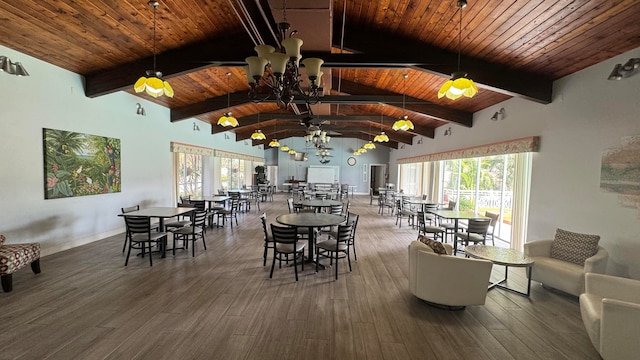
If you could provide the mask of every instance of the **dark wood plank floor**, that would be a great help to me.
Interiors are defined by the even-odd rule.
[[[0,359],[593,359],[600,359],[583,328],[577,299],[551,292],[534,282],[530,299],[501,290],[490,290],[485,306],[472,306],[463,311],[450,312],[430,307],[409,293],[407,275],[407,246],[417,233],[406,225],[397,229],[394,217],[377,215],[377,206],[370,206],[368,196],[356,197],[352,202],[352,211],[361,215],[357,239],[358,260],[349,274],[345,261],[341,261],[339,279],[334,281],[332,269],[316,273],[310,265],[301,274],[299,282],[295,282],[292,267],[276,268],[273,279],[268,279],[269,266],[262,267],[262,234],[256,209],[239,216],[239,226],[210,230],[207,234],[207,251],[198,243],[195,258],[183,250],[165,259],[155,258],[153,268],[146,259],[133,257],[125,268],[122,251],[123,234],[42,258],[42,273],[34,276],[28,267],[14,274],[14,291],[0,294]],[[274,201],[261,204],[270,221],[287,210],[285,194],[278,194]],[[523,269],[510,269],[509,280],[512,286],[526,287]],[[497,278],[502,270],[495,267],[493,276]]]

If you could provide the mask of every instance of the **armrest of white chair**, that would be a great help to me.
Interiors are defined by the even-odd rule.
[[[640,329],[640,304],[613,299],[605,298],[602,302],[602,309],[600,347],[599,351],[603,359],[635,359],[640,353],[640,343],[638,340],[638,332]]]
[[[585,260],[584,269],[584,273],[595,273],[604,274],[606,271],[607,262],[608,258],[608,251],[600,246],[598,252],[593,256]]]
[[[538,240],[534,241],[528,242],[524,244],[524,251],[525,255],[531,257],[536,256],[540,256],[549,257],[551,253],[551,246],[553,240]]]
[[[640,280],[619,277],[608,275],[593,273],[587,273],[585,276],[585,293],[590,294],[594,294],[601,297],[640,304]]]

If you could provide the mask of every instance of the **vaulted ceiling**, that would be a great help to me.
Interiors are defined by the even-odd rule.
[[[552,81],[640,46],[640,4],[635,0],[471,0],[463,10],[462,35],[459,43],[460,18],[455,0],[349,0],[288,0],[286,4],[286,18],[304,42],[302,57],[321,57],[324,61],[323,94],[319,104],[311,107],[311,121],[340,136],[369,140],[383,129],[392,140],[386,146],[397,147],[418,135],[434,139],[436,127],[452,124],[473,127],[472,114],[515,96],[545,104],[552,102]],[[255,129],[261,129],[268,136],[266,141],[306,135],[306,127],[300,125],[310,112],[303,101],[286,109],[271,101],[251,102],[247,95],[249,88],[243,67],[256,42],[276,45],[273,29],[283,17],[283,0],[159,0],[156,31],[157,67],[175,90],[175,97],[154,99],[145,94],[136,94],[171,109],[171,121],[181,121],[193,117],[212,124],[212,132],[234,131],[238,141],[248,139]],[[48,1],[14,0],[0,2],[0,44],[85,76],[87,97],[96,97],[119,91],[134,93],[132,85],[153,63],[153,10],[145,0],[70,0]],[[438,88],[458,68],[458,50],[461,68],[478,84],[479,92],[474,98],[462,98],[455,101],[437,98]],[[226,111],[228,103],[241,126],[230,130],[216,125],[217,119]],[[390,130],[394,120],[405,114],[415,123],[415,129],[409,132]]]

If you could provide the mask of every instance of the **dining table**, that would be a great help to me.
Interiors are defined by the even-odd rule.
[[[306,199],[308,200],[303,200],[299,203],[303,206],[308,207],[312,207],[319,210],[320,211],[324,208],[329,208],[333,206],[343,205],[341,201],[334,200],[312,199]]]
[[[166,219],[188,214],[198,209],[195,208],[187,207],[151,207],[142,209],[121,214],[118,214],[118,216],[127,217],[140,217],[157,218],[159,219],[158,226],[160,232],[165,232],[164,220]],[[166,257],[166,244],[162,244],[162,253],[161,257],[164,258]]]
[[[439,206],[440,204],[436,202],[434,202],[430,200],[425,200],[413,198],[413,199],[406,200],[406,202],[413,205],[417,205],[421,206],[422,211],[426,213],[426,207],[430,205],[433,206]]]
[[[304,261],[308,262],[315,263],[315,259],[314,254],[316,241],[315,228],[319,228],[329,226],[334,226],[342,223],[346,221],[345,216],[323,213],[291,213],[281,215],[276,218],[276,221],[281,224],[289,226],[302,227],[307,227],[309,235],[308,258]],[[317,264],[322,268],[324,268],[323,264]]]
[[[433,214],[438,217],[446,219],[453,220],[454,222],[454,232],[458,233],[459,227],[459,220],[478,219],[489,219],[489,218],[476,212],[455,210],[428,210],[428,212]]]

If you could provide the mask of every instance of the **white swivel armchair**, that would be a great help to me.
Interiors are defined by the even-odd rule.
[[[491,262],[484,260],[451,256],[452,248],[451,244],[443,244],[448,254],[438,255],[430,247],[419,241],[413,241],[409,246],[409,287],[412,294],[432,305],[451,310],[463,309],[467,305],[481,305],[485,303],[492,266]]]
[[[605,273],[608,257],[608,253],[603,247],[598,247],[597,253],[585,260],[584,265],[580,265],[551,257],[551,249],[553,240],[539,240],[530,242],[524,244],[524,251],[525,255],[533,259],[535,264],[532,268],[531,275],[531,279],[542,283],[544,286],[556,289],[575,296],[579,296],[584,290],[584,274],[589,272],[600,273]]]
[[[631,279],[592,273],[586,273],[585,291],[579,298],[582,318],[587,332],[591,341],[604,360],[611,360],[640,359],[640,343],[639,339],[640,329],[640,281]]]

